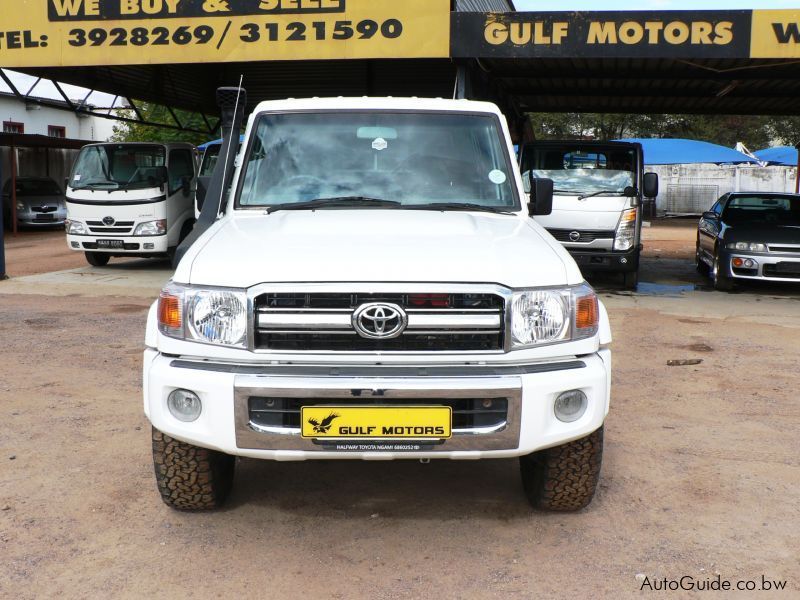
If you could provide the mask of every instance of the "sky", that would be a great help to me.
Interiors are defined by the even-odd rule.
[[[631,10],[703,10],[748,9],[791,8],[800,10],[800,0],[604,0],[600,2],[596,0],[514,0],[517,10],[526,11],[592,10],[596,11]]]

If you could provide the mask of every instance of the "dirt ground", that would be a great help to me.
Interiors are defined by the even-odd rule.
[[[786,580],[786,591],[756,597],[799,597],[800,579],[797,538],[800,530],[799,385],[800,287],[760,286],[729,294],[710,291],[689,262],[694,242],[692,224],[656,224],[645,231],[646,256],[639,293],[622,292],[612,278],[598,280],[615,335],[612,409],[608,419],[601,485],[591,506],[577,514],[538,514],[526,506],[515,460],[472,462],[238,462],[234,493],[224,511],[187,515],[170,510],[158,499],[152,470],[148,425],[141,408],[141,350],[148,301],[138,296],[94,297],[4,293],[0,291],[0,598],[188,597],[199,598],[616,598],[640,596],[643,583],[679,579],[745,581]],[[8,270],[11,275],[85,264],[79,254],[42,258],[54,236],[32,249],[10,244]],[[668,359],[702,359],[695,366],[669,367]]]

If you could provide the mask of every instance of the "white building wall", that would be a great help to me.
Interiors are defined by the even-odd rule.
[[[718,198],[726,193],[737,191],[783,192],[795,192],[796,167],[772,166],[764,167],[748,165],[741,166],[706,164],[687,164],[685,165],[652,165],[646,167],[646,171],[658,173],[660,185],[659,195],[656,200],[656,209],[659,214],[700,214],[709,209]]]
[[[0,97],[0,121],[10,121],[24,124],[24,133],[28,134],[48,136],[48,126],[58,126],[66,128],[66,138],[79,139],[91,141],[107,141],[111,134],[115,121],[92,116],[80,117],[69,111],[35,105],[26,105],[15,98],[7,97]]]

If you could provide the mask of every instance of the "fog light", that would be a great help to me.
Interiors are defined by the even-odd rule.
[[[145,243],[143,247],[144,247],[145,250],[153,250],[154,248],[154,244],[150,243]]]
[[[77,242],[73,242],[75,241],[71,242],[71,247],[79,249],[80,248],[80,244]]]
[[[554,405],[554,412],[556,417],[563,422],[573,422],[581,418],[587,409],[588,404],[588,400],[584,392],[580,390],[572,390],[561,394],[556,399]]]
[[[628,260],[629,259],[622,257],[624,258],[620,258],[620,263],[623,264],[627,264]]]
[[[171,414],[177,419],[184,422],[193,422],[200,416],[202,409],[202,405],[198,396],[189,390],[178,389],[171,392],[168,397],[167,404]]]
[[[746,268],[751,269],[757,267],[757,262],[751,259],[744,260],[744,264]]]

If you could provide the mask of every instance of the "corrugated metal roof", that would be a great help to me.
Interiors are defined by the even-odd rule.
[[[512,0],[456,0],[455,9],[458,12],[513,12],[515,9]]]

